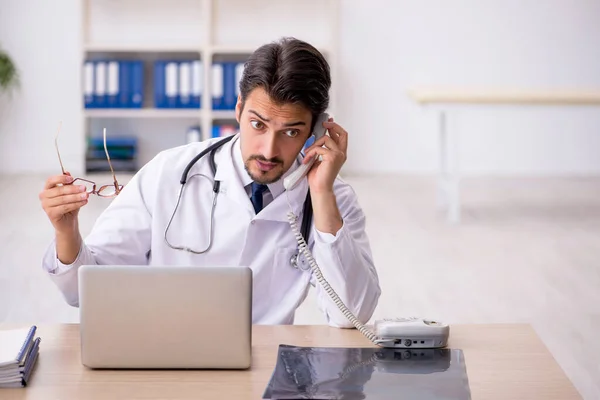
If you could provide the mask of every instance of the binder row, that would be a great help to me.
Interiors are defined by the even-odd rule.
[[[212,66],[211,82],[212,86],[212,109],[217,110],[234,110],[239,92],[239,85],[244,69],[244,62],[214,62]]]
[[[201,102],[203,87],[203,65],[199,60],[191,63],[174,61],[157,61],[154,66],[155,108],[198,108],[202,106]],[[212,104],[212,110],[234,110],[239,92],[239,83],[243,74],[244,62],[213,62],[211,70]]]
[[[144,66],[143,61],[120,60],[100,60],[94,61],[86,60],[83,67],[84,85],[84,100],[85,108],[141,108],[149,105],[144,105]],[[201,108],[204,78],[203,63],[199,60],[184,61],[172,60],[159,60],[154,62],[152,73],[153,99],[155,108]],[[239,92],[239,83],[243,74],[244,62],[213,62],[211,70],[212,106],[213,110],[234,110]]]
[[[143,78],[143,63],[140,61],[111,60],[91,61],[87,60],[84,64],[83,69],[84,85],[84,100],[85,108],[142,108],[144,91]]]
[[[203,66],[200,60],[190,61],[161,60],[154,63],[154,106],[157,108],[200,108],[203,82]]]

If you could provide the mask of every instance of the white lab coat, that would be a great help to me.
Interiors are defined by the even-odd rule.
[[[304,301],[311,283],[315,285],[319,306],[331,326],[353,327],[310,273],[291,267],[290,259],[297,251],[297,244],[287,219],[289,208],[286,193],[279,195],[256,215],[251,202],[233,163],[233,146],[240,146],[237,136],[218,150],[215,157],[217,166],[216,179],[221,181],[214,219],[214,235],[212,247],[208,252],[198,255],[168,247],[164,240],[164,232],[177,202],[182,172],[191,159],[216,140],[190,144],[161,152],[138,172],[98,218],[90,234],[85,239],[77,259],[73,264],[66,266],[57,261],[55,243],[51,243],[43,259],[43,267],[71,305],[78,306],[78,288],[77,273],[79,266],[88,264],[111,265],[181,265],[189,266],[216,265],[246,265],[253,270],[253,295],[252,312],[254,324],[293,324],[296,308]],[[349,309],[364,323],[371,318],[381,293],[365,228],[365,217],[350,186],[338,178],[333,186],[344,225],[337,234],[328,237],[312,228],[308,245],[324,276]],[[208,242],[208,226],[212,204],[212,173],[207,153],[190,171],[189,176],[200,173],[210,177],[211,181],[198,176],[188,179],[176,215],[167,234],[171,245],[182,245],[203,250]],[[308,179],[304,178],[288,195],[300,226],[303,205],[308,189]],[[93,198],[89,201],[103,201]]]

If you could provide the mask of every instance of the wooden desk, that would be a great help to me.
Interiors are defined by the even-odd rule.
[[[370,347],[371,343],[356,330],[345,330],[322,326],[255,326],[253,332],[253,365],[250,371],[198,371],[90,370],[80,364],[80,345],[78,325],[38,326],[38,335],[42,338],[38,363],[28,387],[23,389],[0,389],[0,399],[62,399],[118,399],[122,398],[151,399],[260,399],[269,380],[275,364],[278,344],[288,344],[301,346]],[[564,400],[581,398],[546,348],[529,325],[459,325],[451,327],[451,339],[448,347],[463,349],[473,399],[523,399]]]
[[[460,202],[459,143],[459,132],[453,127],[451,110],[463,106],[513,105],[532,106],[563,106],[567,107],[580,106],[600,106],[600,90],[587,91],[563,90],[544,91],[526,90],[496,90],[436,89],[419,88],[409,91],[409,96],[416,102],[424,106],[432,106],[439,110],[438,132],[439,136],[439,175],[437,193],[437,205],[446,209],[448,222],[455,223],[460,221]]]

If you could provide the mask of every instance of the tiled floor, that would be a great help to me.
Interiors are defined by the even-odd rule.
[[[383,292],[375,318],[411,315],[425,316],[455,323],[512,322],[530,322],[586,400],[600,398],[600,342],[597,338],[600,331],[600,179],[481,179],[464,181],[464,220],[459,226],[448,226],[434,209],[434,182],[427,177],[349,177],[367,214],[368,230]],[[77,310],[66,305],[58,291],[40,269],[40,258],[52,236],[51,226],[40,207],[37,197],[45,177],[35,176],[0,177],[2,204],[0,211],[0,246],[3,256],[0,265],[0,321],[25,322],[77,321]],[[296,323],[322,323],[323,319],[310,296],[298,311]],[[93,200],[81,214],[81,231],[85,235],[104,206],[102,200]]]

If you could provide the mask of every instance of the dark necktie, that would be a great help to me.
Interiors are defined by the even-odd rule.
[[[255,183],[257,182],[253,182],[251,186],[252,189],[251,200],[255,210],[255,213],[258,214],[262,210],[263,206],[263,193],[268,189],[267,185]]]

